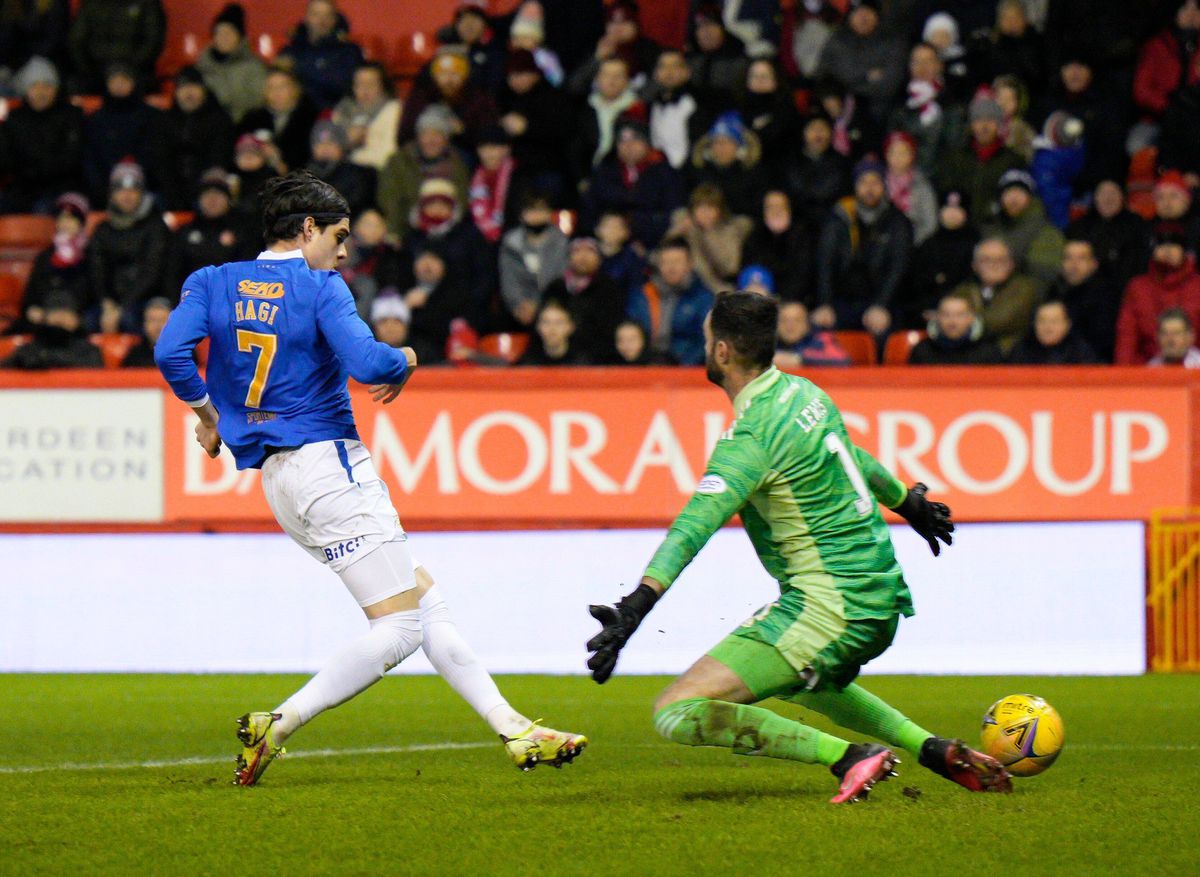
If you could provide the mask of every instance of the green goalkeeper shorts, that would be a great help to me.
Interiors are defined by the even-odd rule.
[[[787,588],[777,601],[763,608],[713,648],[708,654],[734,672],[759,699],[802,691],[841,690],[854,681],[863,665],[884,652],[895,638],[899,615],[884,619],[845,620],[840,611],[825,601],[809,598],[799,589]]]

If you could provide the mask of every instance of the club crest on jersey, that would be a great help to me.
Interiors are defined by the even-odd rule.
[[[265,299],[274,299],[283,297],[285,293],[283,282],[276,282],[257,281],[246,279],[238,283],[238,294]]]
[[[696,493],[709,494],[719,494],[727,491],[727,484],[721,476],[713,474],[706,474],[699,482],[696,489]]]

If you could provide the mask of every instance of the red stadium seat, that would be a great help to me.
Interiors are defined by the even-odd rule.
[[[24,282],[13,274],[0,274],[0,332],[5,329],[20,316],[22,310],[23,292]]]
[[[19,347],[27,343],[32,339],[32,335],[15,335],[13,336],[0,336],[0,362],[2,362],[10,356]]]
[[[6,258],[0,260],[0,275],[8,275],[18,278],[22,291],[32,271],[33,259]]]
[[[140,339],[138,335],[121,333],[97,333],[89,336],[89,341],[100,350],[106,368],[118,368],[131,349],[137,344]]]
[[[504,332],[486,335],[481,338],[479,342],[478,352],[487,357],[511,364],[519,360],[527,348],[531,337],[526,333],[510,333]]]
[[[194,220],[195,216],[194,212],[190,211],[169,211],[164,214],[164,222],[171,231],[177,231]]]
[[[85,227],[85,233],[90,238],[94,233],[96,228],[106,219],[107,215],[106,211],[93,211],[89,213]]]
[[[32,251],[31,255],[35,255],[52,242],[55,229],[55,222],[52,216],[14,214],[12,215],[0,215],[0,253],[17,250],[22,251]]]
[[[413,78],[432,57],[437,47],[436,37],[422,33],[402,36],[397,40],[395,50],[392,56],[392,71],[401,78]]]
[[[833,336],[838,345],[850,356],[852,366],[875,366],[878,361],[876,342],[870,333],[863,331],[846,330],[833,332]]]
[[[70,102],[74,105],[81,108],[86,116],[95,112],[102,105],[102,97],[99,95],[77,95],[71,98]]]
[[[912,349],[928,336],[926,332],[913,330],[892,332],[885,344],[883,361],[885,365],[907,365]]]

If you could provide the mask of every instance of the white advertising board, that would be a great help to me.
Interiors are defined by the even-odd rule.
[[[163,517],[163,394],[157,390],[37,390],[0,390],[0,522],[70,521],[75,522],[160,522]]]
[[[337,578],[281,535],[162,535],[0,536],[0,671],[70,672],[81,671],[224,672],[313,671],[347,640],[365,631],[367,624]],[[892,529],[918,613],[901,624],[895,644],[865,672],[944,674],[1132,674],[1145,668],[1143,526],[1140,522],[964,525],[957,530],[955,545],[936,560],[906,526]],[[591,602],[611,602],[633,587],[662,532],[614,530],[413,534],[410,547],[440,584],[465,636],[493,672],[585,673],[585,642],[596,628],[585,607]],[[645,623],[622,655],[619,673],[678,673],[777,593],[739,529],[720,531]],[[420,654],[404,663],[398,672],[431,672]]]

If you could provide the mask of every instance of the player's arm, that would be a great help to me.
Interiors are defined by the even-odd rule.
[[[587,662],[594,679],[602,684],[612,675],[620,651],[665,590],[670,586],[717,530],[744,506],[748,498],[763,482],[770,470],[767,455],[752,434],[736,427],[731,436],[718,442],[696,491],[674,522],[649,564],[638,587],[614,606],[594,605],[590,607],[591,615],[602,624],[602,630],[587,643],[587,649],[593,653]]]
[[[352,293],[340,276],[330,275],[319,297],[317,311],[318,328],[354,380],[369,385],[374,399],[386,404],[396,398],[417,362],[412,348],[397,349],[376,340],[370,329],[358,315]]]
[[[879,502],[904,517],[917,533],[927,541],[933,554],[938,557],[941,549],[939,539],[947,545],[952,545],[954,527],[949,507],[943,503],[929,501],[926,496],[928,489],[926,485],[919,482],[909,489],[871,455],[855,445],[854,452],[858,466],[873,494]]]
[[[196,428],[197,440],[211,457],[216,457],[221,446],[217,428],[219,415],[208,394],[206,385],[195,362],[194,351],[197,344],[209,334],[208,292],[204,270],[194,273],[185,281],[181,294],[180,304],[173,310],[154,348],[155,363],[177,397],[191,406],[196,412],[200,420]]]

